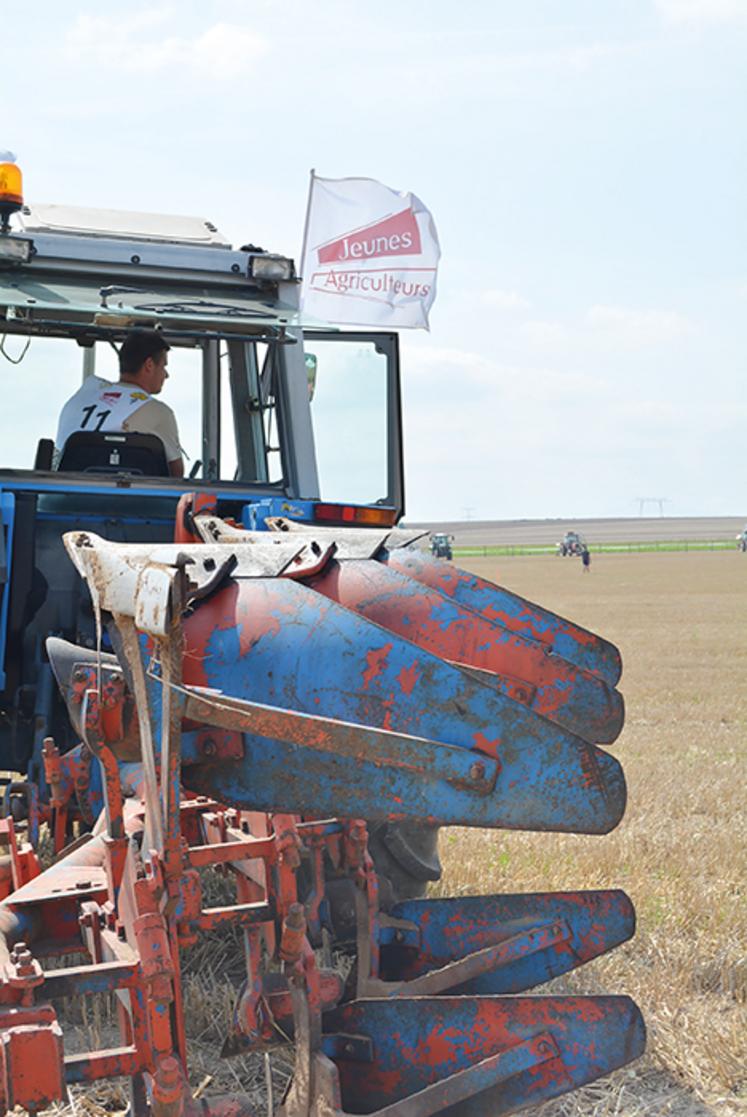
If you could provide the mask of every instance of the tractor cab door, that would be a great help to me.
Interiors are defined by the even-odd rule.
[[[388,507],[401,517],[404,501],[398,338],[396,334],[291,329],[275,343],[226,340],[225,344],[209,343],[203,347],[202,440],[198,480],[266,487],[290,499]]]
[[[404,509],[404,495],[398,338],[395,334],[306,330],[304,334],[304,356],[308,399],[313,430],[320,497],[323,501],[385,506],[395,509],[399,519]]]

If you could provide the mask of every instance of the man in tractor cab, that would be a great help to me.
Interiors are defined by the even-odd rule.
[[[184,477],[184,466],[177,425],[173,411],[164,403],[154,398],[160,393],[168,376],[167,365],[169,346],[157,330],[135,329],[128,334],[119,351],[120,379],[116,384],[91,375],[65,404],[60,415],[56,440],[57,451],[61,454],[69,437],[78,431],[103,432],[121,431],[155,435],[163,444],[170,474],[176,477]]]

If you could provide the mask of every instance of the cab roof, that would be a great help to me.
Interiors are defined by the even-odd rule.
[[[211,222],[203,218],[89,209],[68,206],[42,205],[23,208],[11,233],[0,240],[0,317],[4,318],[3,332],[89,338],[116,336],[135,326],[160,326],[172,340],[218,336],[273,336],[300,324],[297,279],[291,258],[271,254],[251,244],[235,250]]]

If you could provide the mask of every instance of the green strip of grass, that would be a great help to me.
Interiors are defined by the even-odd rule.
[[[589,550],[591,554],[620,553],[732,551],[736,548],[733,541],[720,540],[672,541],[661,541],[608,543],[588,544]],[[459,557],[480,556],[486,557],[497,556],[524,556],[557,554],[557,548],[553,545],[493,545],[487,546],[454,547],[454,555]]]

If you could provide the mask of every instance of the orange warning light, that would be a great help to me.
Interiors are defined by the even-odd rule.
[[[0,217],[3,229],[7,229],[9,216],[21,209],[23,205],[22,180],[21,170],[10,153],[0,152]]]

